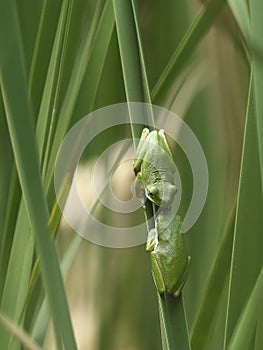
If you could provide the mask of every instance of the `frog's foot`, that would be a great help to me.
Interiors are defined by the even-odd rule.
[[[164,131],[164,129],[160,129],[158,133],[158,134],[160,137],[161,142],[161,146],[171,157],[172,159],[173,157],[171,151],[166,138]]]
[[[136,154],[135,157],[133,164],[135,175],[137,175],[141,169],[141,165],[144,158],[146,152],[147,146],[145,141],[150,132],[148,128],[144,128],[142,132],[140,140],[136,150]]]
[[[184,286],[189,275],[191,262],[191,258],[189,255],[188,258],[187,266],[184,273],[182,277],[181,283],[180,285],[173,295],[176,297],[178,297],[180,294]]]

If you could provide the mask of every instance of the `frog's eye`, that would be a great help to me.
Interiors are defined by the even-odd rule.
[[[148,197],[149,197],[154,200],[157,195],[157,191],[155,190],[148,190],[147,193]]]
[[[156,195],[156,191],[153,189],[149,190],[147,192],[150,197],[154,197]]]

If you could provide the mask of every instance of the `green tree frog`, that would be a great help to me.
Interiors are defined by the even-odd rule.
[[[171,210],[166,208],[160,210],[160,212],[156,219],[155,228],[150,231],[147,242],[146,250],[151,253],[152,272],[157,290],[161,293],[167,292],[177,296],[179,295],[187,279],[189,272],[191,259],[187,252],[187,249],[183,233],[181,233],[181,229],[182,223],[180,217],[177,215],[173,217]]]
[[[135,188],[137,193],[143,192],[139,190],[142,182],[145,189],[145,194],[147,198],[158,206],[167,207],[171,206],[172,203],[177,190],[175,184],[175,170],[176,170],[172,155],[163,130],[162,128],[158,132],[155,130],[150,132],[148,128],[143,129],[139,144],[137,148],[136,154],[133,166],[136,177]]]

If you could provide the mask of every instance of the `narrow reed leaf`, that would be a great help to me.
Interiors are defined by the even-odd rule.
[[[32,233],[28,220],[24,201],[21,201],[18,214],[16,218],[16,224],[12,249],[9,259],[9,264],[5,265],[8,270],[2,303],[2,307],[15,321],[20,322],[26,306],[26,303],[30,294],[28,290],[32,291],[32,287],[30,283],[28,288],[29,277],[28,273],[31,271],[33,254],[34,249]],[[44,151],[44,140],[45,130],[49,128],[48,123],[47,123],[51,100],[51,93],[54,88],[51,86],[54,85],[56,66],[56,62],[59,62],[60,51],[59,39],[62,41],[64,29],[62,25],[66,20],[67,10],[67,2],[64,2],[62,6],[60,19],[55,42],[52,54],[47,80],[47,87],[44,91],[42,100],[44,108],[40,110],[40,116],[37,120],[36,137],[38,141],[38,152],[41,159]],[[23,276],[19,285],[17,280],[11,277],[15,275]],[[34,264],[38,264],[40,258],[37,258],[37,262]],[[24,264],[20,264],[22,260]],[[32,280],[32,275],[30,280]]]
[[[40,108],[37,120],[36,134],[36,138],[38,142],[38,146],[41,162],[43,164],[44,155],[49,153],[44,148],[47,143],[48,136],[51,132],[52,124],[52,117],[54,113],[54,109],[57,107],[54,104],[55,96],[58,85],[58,77],[60,66],[65,27],[67,18],[67,7],[68,3],[64,0],[61,10],[56,33],[54,43],[52,50],[48,69],[44,88],[41,101]]]
[[[38,256],[34,263],[31,273],[30,279],[27,287],[26,296],[24,293],[24,298],[23,305],[20,311],[19,321],[21,321],[27,306],[30,300],[30,298],[37,284],[38,279],[39,279],[41,272],[39,268],[39,263],[40,261]],[[48,224],[49,229],[51,238],[55,239],[55,235],[60,222],[61,216],[61,211],[57,201],[56,201],[51,212]],[[70,186],[68,176],[66,176],[61,187],[61,190],[58,196],[59,196],[60,203],[65,203],[69,192]],[[36,306],[35,308],[36,312],[38,311]],[[27,231],[29,233],[29,227]]]
[[[72,115],[87,68],[88,66],[91,72],[93,69],[97,72],[96,79],[92,84],[90,88],[95,90],[93,94],[96,94],[98,83],[100,79],[101,70],[94,67],[103,67],[112,31],[112,8],[110,7],[109,0],[107,0],[100,18],[100,6],[96,7],[92,22],[89,28],[86,29],[87,33],[84,38],[80,46],[72,71],[65,96],[60,111],[59,110],[58,122],[54,136],[52,140],[52,147],[45,176],[45,188],[49,189],[51,184],[53,171],[58,150],[67,130],[72,117]],[[94,41],[95,36],[102,36],[104,32],[106,36],[102,46],[102,42]],[[93,50],[98,54],[97,59],[91,59]],[[88,65],[92,62],[92,65]]]
[[[209,279],[204,292],[202,302],[196,315],[196,317],[191,329],[190,336],[193,349],[205,349],[206,344],[211,335],[211,330],[217,316],[217,310],[222,292],[223,293],[225,284],[229,281],[229,273],[231,258],[233,236],[235,220],[235,208],[234,208],[228,221],[226,227],[225,232],[216,257],[210,273]]]
[[[172,295],[167,294],[161,295],[158,293],[159,308],[160,316],[160,323],[161,327],[162,341],[163,349],[167,350],[180,349],[184,349],[186,350],[191,349],[189,341],[188,328],[183,304],[182,295],[176,298]]]
[[[42,6],[37,35],[34,45],[33,55],[29,75],[29,96],[32,103],[34,115],[38,115],[40,103],[43,95],[43,91],[45,83],[53,45],[56,31],[58,25],[58,21],[62,4],[60,0],[44,0]]]
[[[262,134],[263,126],[263,102],[262,98],[263,86],[263,70],[262,57],[255,55],[253,65],[253,69],[254,77],[253,81],[254,87],[255,110],[257,133],[259,154],[259,158],[261,173],[261,189],[263,195],[263,132]],[[256,44],[256,45],[260,45],[259,49],[262,53],[263,49],[262,41],[263,29],[263,22],[262,17],[263,5],[262,1],[258,0],[251,0],[250,3],[251,29],[251,37]]]
[[[201,40],[209,30],[214,23],[217,17],[220,13],[225,4],[225,0],[217,0],[213,1],[206,2],[198,15],[195,19],[183,38],[164,70],[154,87],[151,93],[153,103],[159,104],[162,100],[163,96],[168,92],[172,85],[176,77],[185,64],[187,64],[189,59],[195,50]]]
[[[259,314],[257,326],[255,340],[255,349],[253,350],[260,350],[262,346],[263,342],[263,331],[262,333],[263,325],[263,313],[259,311]],[[263,306],[262,299],[262,297],[259,304],[258,310],[262,310]]]
[[[25,349],[32,350],[41,350],[41,349],[37,343],[33,341],[30,335],[28,334],[21,328],[15,324],[5,315],[1,312],[0,313],[0,324],[6,328],[10,333],[16,337],[25,348]]]
[[[56,146],[52,145],[53,151],[53,156],[49,159],[50,169],[55,166],[50,159],[54,161],[59,147],[58,141],[63,139],[67,127],[71,117],[71,113],[67,113],[73,109],[81,84],[82,78],[78,81],[78,75],[83,73],[83,68],[87,65],[86,74],[88,73],[92,82],[93,83],[89,85],[87,94],[89,95],[88,103],[90,103],[90,109],[92,109],[103,66],[112,32],[114,23],[113,12],[111,1],[107,1],[106,3],[95,35],[94,44],[91,43],[92,36],[96,26],[99,7],[98,8],[96,16],[93,21],[93,26],[91,29],[91,33],[85,40],[85,45],[80,47],[79,56],[76,61],[74,66],[74,70],[71,77],[71,84],[77,86],[78,88],[74,90],[76,94],[71,94],[71,98],[66,99],[62,107],[62,110],[68,108],[67,110],[66,117],[60,113],[60,120],[58,120],[58,125],[55,138],[56,142]],[[61,213],[56,201],[54,207],[55,211],[52,211],[49,222],[49,226],[53,238],[60,220]],[[38,276],[37,270],[36,269],[34,275],[31,276],[31,282],[27,294],[27,300],[32,292]],[[61,190],[64,198],[62,202],[65,202],[69,188],[67,182]],[[43,127],[41,120],[46,121],[41,115],[37,127],[38,134],[40,134]],[[91,53],[89,53],[89,48],[87,48],[92,46]],[[49,181],[47,181],[50,185],[51,177],[49,177]],[[54,63],[57,53],[55,52]],[[70,94],[70,87],[68,90],[68,94]],[[49,90],[47,85],[47,94]],[[43,103],[44,109],[46,104]],[[85,63],[86,58],[88,61]]]
[[[133,11],[134,21],[136,32],[136,39],[138,43],[138,52],[140,60],[140,64],[141,76],[143,88],[144,98],[144,102],[149,103],[151,103],[150,91],[149,89],[147,75],[146,68],[146,64],[144,60],[143,47],[140,29],[139,18],[138,8],[136,0],[132,0],[132,7]]]
[[[112,36],[114,27],[114,17],[112,1],[108,0],[105,3],[98,26],[95,33],[91,51],[86,70],[85,75],[85,82],[83,83],[81,88],[84,92],[86,103],[86,113],[89,113],[93,111],[96,96],[104,65],[106,57]]]
[[[237,323],[228,347],[229,350],[250,349],[250,345],[253,339],[257,323],[261,316],[262,312],[262,306],[263,284],[263,268],[262,268],[254,287],[248,300]]]
[[[25,206],[21,204],[17,219],[19,225],[15,229],[11,250],[9,254],[9,260],[6,269],[5,281],[1,303],[1,310],[6,314],[13,319],[14,322],[18,323],[20,309],[24,299],[29,279],[32,263],[34,248],[34,237],[32,234],[30,225],[28,220]],[[1,337],[1,342],[2,346],[7,348],[10,340],[8,335],[6,334]],[[14,278],[14,276],[19,276],[19,278]]]
[[[3,227],[1,231],[0,259],[0,301],[1,299],[3,290],[6,277],[6,273],[9,259],[16,225],[16,221],[19,209],[19,205],[21,197],[21,192],[20,185],[18,179],[17,172],[15,164],[13,164],[13,168],[11,173],[9,186],[6,182],[6,184],[9,191],[8,196],[6,203],[5,217],[2,222],[3,222]]]
[[[138,39],[138,22],[134,16],[136,9],[135,3],[128,0],[113,0],[113,4],[118,40],[122,68],[123,78],[127,102],[150,102],[148,85],[147,81],[142,53],[142,46]],[[132,105],[129,105],[130,112],[131,128],[133,138],[136,148],[136,139],[140,138],[143,127],[147,125],[147,115],[143,121],[144,125],[133,124],[133,116]],[[137,22],[137,29],[136,26],[136,20]]]
[[[31,334],[32,334],[32,338],[40,344],[43,344],[48,326],[50,319],[50,313],[48,307],[48,301],[46,297],[45,297],[41,304],[41,306],[36,317]],[[82,241],[82,237],[80,235],[76,235],[73,239],[64,255],[60,265],[63,278],[65,280],[68,274],[70,268],[75,257],[79,247]]]
[[[118,39],[124,82],[126,95],[128,102],[144,102],[145,98],[142,83],[141,71],[141,67],[138,43],[137,39],[132,7],[131,1],[126,0],[122,1],[118,0],[113,0],[114,13],[115,17]]]
[[[1,91],[0,89],[0,126],[1,124],[0,133],[0,164],[6,165],[1,167],[0,178],[0,191],[1,195],[0,208],[0,234],[1,244],[4,240],[3,238],[4,234],[4,230],[5,222],[8,210],[8,201],[12,180],[13,157],[11,147],[5,116],[3,101]],[[0,252],[2,248],[2,244],[0,250]]]
[[[227,311],[225,328],[224,349],[228,348],[229,342],[242,311],[244,305],[251,294],[263,262],[263,258],[262,254],[263,244],[262,230],[263,222],[262,212],[263,208],[260,167],[259,160],[259,152],[257,135],[255,105],[254,101],[255,95],[253,76],[253,70],[252,68],[250,83],[246,121],[239,184],[235,227],[234,234],[232,255],[231,259],[230,280],[228,295]]]
[[[228,0],[228,4],[232,11],[239,25],[241,30],[246,38],[247,39],[249,39],[250,31],[249,13],[248,4],[245,0]]]
[[[28,215],[40,257],[43,278],[50,306],[57,335],[59,338],[59,331],[64,344],[65,349],[76,349],[76,345],[70,320],[64,288],[54,245],[53,241],[50,239],[47,225],[49,213],[43,192],[32,125],[32,115],[28,100],[25,75],[25,68],[18,21],[16,14],[16,9],[13,2],[2,3],[0,8],[3,16],[0,26],[0,50],[2,53],[0,59],[0,79],[10,135],[16,164]],[[16,90],[19,90],[19,96],[17,96]],[[8,41],[5,33],[8,32]]]
[[[128,102],[134,101],[151,102],[150,98],[149,89],[143,54],[141,38],[138,19],[138,12],[135,1],[131,1],[113,0],[118,39],[126,96]],[[161,296],[158,292],[158,298],[161,330],[163,349],[173,349],[175,344],[184,349],[190,348],[189,344],[187,326],[181,297],[175,298],[170,295]],[[140,137],[143,126],[138,126],[133,124],[133,113],[131,108],[130,113],[131,125],[133,137]],[[152,204],[148,201],[146,204],[145,216],[147,221],[152,215]],[[145,121],[146,125],[148,118],[152,117],[151,109],[147,112],[147,117]]]
[[[139,16],[138,8],[136,0],[132,0],[132,6],[135,25],[137,41],[138,41],[138,45],[140,61],[141,76],[144,95],[144,102],[151,104],[151,99],[150,92],[147,75],[146,67],[146,63],[144,58],[143,47],[142,38],[140,29]],[[154,125],[155,121],[154,122],[153,112],[151,106],[147,109],[147,115],[148,125],[149,123],[153,125]],[[149,131],[153,128],[149,126]]]

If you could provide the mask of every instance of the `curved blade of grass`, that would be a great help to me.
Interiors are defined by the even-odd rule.
[[[44,155],[49,153],[43,148],[46,146],[47,142],[48,135],[51,134],[52,123],[51,119],[53,115],[55,95],[57,91],[58,87],[58,80],[59,70],[61,66],[60,64],[62,59],[63,42],[65,34],[64,35],[66,23],[67,19],[68,21],[67,10],[69,5],[67,1],[64,1],[61,10],[56,33],[54,43],[52,50],[44,88],[42,97],[40,107],[37,123],[36,132],[36,138],[38,142],[39,152],[42,165]]]
[[[26,333],[23,329],[19,327],[15,324],[5,315],[1,312],[0,313],[0,322],[6,329],[7,330],[19,340],[21,344],[23,344],[26,349],[31,350],[41,350],[41,349],[37,343],[32,340],[31,336]]]
[[[48,190],[51,184],[55,162],[56,157],[61,143],[65,135],[71,119],[73,111],[79,92],[89,59],[96,28],[97,22],[99,15],[99,7],[96,7],[95,15],[94,15],[90,30],[87,30],[87,34],[84,39],[84,43],[81,43],[79,51],[77,56],[75,62],[69,82],[67,91],[57,119],[57,123],[55,132],[52,140],[52,144],[47,167],[46,171],[44,175],[45,178],[44,185],[48,192]]]
[[[30,274],[34,249],[34,238],[32,234],[27,216],[26,208],[23,204],[20,208],[17,220],[19,227],[16,227],[9,258],[1,303],[1,310],[8,315],[16,322],[18,319],[19,308],[23,301]],[[1,342],[2,346],[8,348],[8,344],[10,340],[9,334],[1,335]],[[19,278],[14,278],[14,276],[19,276]]]
[[[142,84],[144,95],[144,102],[149,103],[151,103],[150,90],[149,90],[147,74],[146,69],[146,65],[144,61],[144,58],[142,41],[140,29],[139,20],[139,16],[137,2],[134,0],[132,0],[132,7],[133,11],[134,23],[136,31],[136,39],[138,43],[138,48],[140,61],[141,75]]]
[[[220,297],[224,290],[224,286],[227,282],[229,278],[229,273],[231,257],[235,218],[235,208],[234,208],[228,221],[218,253],[213,264],[209,278],[199,310],[196,315],[196,317],[191,329],[191,344],[194,349],[205,349],[206,344],[210,336],[211,327],[212,327],[214,323],[213,319],[218,317],[216,311],[219,305]]]
[[[262,20],[261,15],[262,5],[260,1],[252,1],[248,3],[244,0],[228,0],[229,6],[241,30],[243,37],[245,40],[245,47],[248,60],[251,63],[254,59],[254,72],[258,67],[258,72],[262,71],[263,49],[261,44],[262,32]]]
[[[99,14],[100,6],[96,7],[95,12],[91,26],[80,47],[72,72],[64,100],[58,118],[58,122],[53,140],[52,141],[52,147],[50,155],[46,174],[45,187],[49,188],[51,184],[53,171],[58,150],[69,125],[77,98],[86,72],[94,72],[94,82],[89,86],[93,89],[93,94],[96,95],[96,93],[106,55],[107,50],[112,33],[113,25],[112,7],[110,1],[108,0],[105,5],[99,21],[98,27],[96,28],[100,13]],[[95,39],[98,37],[104,39],[99,42]],[[101,69],[96,68],[98,65]]]
[[[37,138],[40,157],[42,160],[45,154],[46,158],[48,154],[47,139],[51,139],[54,121],[54,111],[56,104],[56,100],[61,89],[61,83],[62,69],[64,68],[65,60],[65,52],[67,47],[69,27],[71,22],[72,8],[73,1],[64,1],[61,8],[60,14],[53,47],[50,60],[44,89],[38,119],[37,117],[36,137]],[[19,319],[20,321],[38,276],[38,273],[39,257],[35,262],[26,295],[23,293],[25,300],[21,309]],[[50,227],[51,235],[53,238],[60,218],[60,210],[57,208],[54,221],[54,210],[51,214],[50,220],[52,223],[52,227]],[[38,38],[35,49],[35,55],[37,55],[37,51],[41,49],[41,37],[43,28],[40,26],[44,24],[41,21],[40,25]],[[44,14],[48,10],[45,6],[49,6],[49,3],[46,2],[43,11]],[[38,64],[33,59],[31,71],[35,70],[34,64]],[[52,22],[53,17],[51,19]]]
[[[5,282],[6,277],[6,273],[8,265],[9,255],[11,250],[14,234],[16,224],[16,220],[19,208],[19,204],[21,196],[21,191],[19,183],[16,168],[14,163],[11,175],[10,183],[7,187],[9,191],[8,194],[8,198],[6,201],[6,207],[5,216],[2,221],[4,224],[3,228],[1,231],[0,261],[0,301],[2,298],[2,294]]]
[[[262,333],[263,325],[263,315],[262,311],[259,315],[259,317],[257,327],[255,341],[255,346],[254,350],[260,350],[262,346],[263,342],[263,331]],[[258,310],[262,310],[263,305],[262,304],[262,298],[261,298]]]
[[[138,8],[136,0],[132,0],[132,5],[134,20],[135,27],[138,44],[139,54],[141,67],[141,71],[142,83],[144,94],[144,102],[151,104],[151,99],[150,92],[147,75],[146,66],[144,59],[143,47],[141,34],[139,21],[139,17]],[[153,126],[154,124],[154,118],[152,109],[149,105],[149,109],[147,109],[147,116],[148,124],[150,120]],[[149,127],[150,131],[153,128]]]
[[[34,247],[29,225],[25,208],[24,202],[21,202],[18,217],[13,221],[17,223],[12,244],[12,249],[8,264],[3,265],[6,269],[8,267],[1,306],[14,320],[21,321],[21,313],[20,309],[24,310],[25,304],[23,301],[25,298],[29,276],[32,264],[32,260]],[[49,111],[50,102],[52,95],[52,84],[56,86],[55,76],[57,70],[57,66],[56,62],[59,62],[59,56],[61,56],[60,48],[63,37],[64,29],[67,17],[67,9],[68,3],[65,1],[62,6],[60,19],[50,65],[50,69],[47,80],[51,82],[47,88],[48,94],[44,95],[44,112]],[[39,142],[39,151],[40,155],[43,154],[43,145],[41,141],[47,127],[48,114],[39,112],[41,117],[37,121],[37,133],[36,137]],[[20,281],[11,277],[15,275],[23,276]],[[13,210],[13,203],[11,203],[11,207]],[[12,217],[14,217],[14,213],[12,209],[13,214]],[[2,275],[4,278],[5,274]]]
[[[47,143],[45,149],[45,154],[43,168],[43,174],[45,174],[49,159],[50,154],[54,139],[54,134],[56,130],[56,127],[59,121],[58,116],[59,118],[58,112],[60,101],[60,99],[63,99],[63,84],[67,81],[64,77],[67,70],[68,58],[72,44],[69,39],[69,32],[73,30],[74,22],[72,18],[73,6],[74,1],[70,1],[68,8],[66,20],[65,25],[63,32],[65,32],[63,39],[61,50],[61,58],[59,62],[58,73],[57,80],[54,93],[54,99],[52,102],[53,107],[52,109],[49,130],[47,139]],[[97,8],[98,10],[100,7],[100,3],[98,3]]]
[[[27,212],[36,241],[37,247],[39,253],[44,282],[54,322],[55,329],[57,330],[57,337],[61,336],[66,349],[76,349],[76,345],[70,320],[65,293],[55,249],[54,244],[50,239],[47,227],[48,217],[48,208],[44,197],[43,192],[37,158],[37,154],[32,125],[32,116],[28,101],[23,57],[18,23],[14,3],[9,2],[7,3],[1,3],[1,12],[3,16],[0,26],[0,48],[1,52],[0,61],[0,77],[9,130],[20,182],[26,206]],[[8,28],[8,40],[5,36]],[[21,93],[17,96],[17,89]],[[16,85],[16,89],[14,89],[14,81]]]
[[[86,103],[86,113],[89,113],[93,111],[96,96],[106,57],[112,36],[113,32],[114,24],[114,18],[112,2],[108,0],[105,4],[98,27],[95,34],[94,38],[94,42],[85,74],[85,80],[81,87],[81,90],[84,91]]]
[[[46,297],[45,297],[42,303],[37,316],[31,333],[33,339],[37,341],[39,344],[43,344],[48,325],[50,318],[50,313],[48,309],[48,301]],[[62,274],[64,279],[66,278],[73,261],[75,257],[81,242],[82,242],[82,237],[78,234],[72,241],[66,252],[63,257],[62,261],[60,265]]]
[[[23,44],[24,54],[27,71],[27,76],[30,67],[32,58],[39,25],[42,9],[43,4],[44,3],[32,0],[29,0],[25,3],[20,3],[22,2],[17,3],[17,11],[19,19]],[[34,16],[31,16],[33,12]]]
[[[262,268],[248,301],[244,308],[244,309],[236,326],[231,339],[229,343],[228,349],[231,350],[247,349],[251,348],[250,346],[252,338],[254,334],[259,314],[260,316],[262,312],[262,306],[263,284],[263,268]]]
[[[37,115],[40,104],[42,98],[44,86],[53,45],[53,40],[50,38],[54,38],[58,23],[58,20],[62,4],[60,0],[44,0],[43,2],[41,14],[38,29],[37,35],[34,47],[33,55],[30,69],[29,80],[29,95],[32,102],[33,108],[35,115]]]
[[[35,261],[32,270],[29,282],[27,285],[27,290],[20,313],[18,320],[21,321],[25,310],[29,302],[31,296],[35,287],[40,276],[40,272],[39,265],[40,261],[38,256]],[[49,219],[48,226],[50,232],[50,236],[54,239],[61,217],[61,211],[57,201],[56,201],[54,205]],[[59,196],[60,203],[65,203],[68,194],[70,189],[69,177],[67,175],[64,180],[60,191]],[[36,305],[34,309],[37,309]],[[29,232],[29,227],[28,230]]]
[[[22,318],[21,308],[23,312],[26,305],[24,301],[26,297],[26,292],[28,288],[29,274],[31,270],[34,247],[34,244],[32,235],[26,212],[24,201],[20,204],[18,216],[14,209],[12,201],[10,207],[11,208],[13,221],[16,225],[13,242],[11,242],[12,248],[8,263],[2,266],[2,270],[8,267],[7,274],[2,274],[3,278],[6,276],[3,296],[1,305],[3,310],[15,321],[20,322]],[[48,112],[51,98],[52,86],[54,84],[56,68],[56,62],[59,62],[60,50],[60,43],[63,37],[62,33],[64,32],[63,24],[66,20],[67,16],[67,2],[64,2],[62,6],[61,14],[54,46],[51,59],[50,68],[47,79],[51,84],[48,84],[48,93],[46,97],[44,91],[44,111]],[[37,131],[36,137],[38,141],[40,157],[43,153],[43,147],[41,135],[44,135],[47,128],[48,113],[40,113],[40,117],[37,121]],[[13,278],[13,276],[24,276],[19,280]]]
[[[99,82],[106,54],[112,33],[114,21],[112,5],[110,1],[107,1],[104,8],[101,19],[94,38],[94,44],[87,63],[87,68],[86,72],[90,77],[91,84],[90,85],[87,93],[89,98],[88,102],[89,108],[91,111],[93,106],[97,89]],[[61,213],[56,202],[54,205],[55,211],[52,212],[49,220],[50,224],[51,236],[53,237],[60,221]],[[56,138],[63,139],[64,133],[62,136],[62,129],[65,131],[71,117],[71,113],[67,113],[67,120],[63,117],[58,129],[57,131]],[[34,287],[38,274],[34,268],[34,272],[31,276],[31,282],[27,294],[30,296]],[[84,57],[80,60],[84,60],[86,53],[85,46],[81,48],[80,53]],[[82,84],[78,81],[74,82],[74,74],[72,74],[72,84],[78,84],[78,90]],[[66,200],[66,191],[65,188],[61,189]],[[79,69],[79,60],[75,65],[75,69]],[[73,105],[69,105],[71,110],[74,106],[74,100],[72,100]],[[42,128],[40,125],[37,130],[41,132]],[[61,130],[61,124],[65,124]],[[54,155],[55,153],[55,147],[53,147]],[[94,20],[94,27],[96,23],[96,20]],[[59,147],[58,142],[56,147]],[[75,97],[77,97],[77,91]]]
[[[88,72],[92,72],[92,76],[95,78],[94,85],[97,86],[99,81],[102,68],[103,64],[101,66],[96,63],[99,61],[104,61],[107,49],[107,43],[109,43],[110,38],[112,31],[114,21],[113,20],[113,13],[111,4],[108,2],[105,7],[104,14],[102,17],[101,22],[96,34],[97,39],[94,46],[93,51],[91,54],[91,62],[88,67]],[[35,264],[31,276],[29,286],[27,291],[27,295],[23,304],[22,313],[20,311],[20,316],[19,318],[20,320],[24,311],[28,301],[31,295],[39,275],[38,270],[38,259]],[[51,233],[51,237],[54,237],[59,221],[60,221],[61,213],[57,203],[55,203],[54,208],[51,214],[49,222],[49,226]],[[67,191],[64,187],[62,195],[66,198]],[[96,88],[92,89],[95,98]],[[42,128],[39,127],[37,130],[41,132]],[[38,308],[35,308],[34,311],[38,312]],[[66,187],[68,187],[66,180]],[[41,118],[37,121],[40,122]],[[105,33],[107,34],[105,39]],[[100,39],[103,37],[103,40]],[[90,102],[91,104],[94,102]]]
[[[262,250],[263,244],[262,230],[263,224],[263,219],[262,215],[263,207],[261,182],[256,121],[254,95],[253,68],[251,74],[246,122],[241,165],[237,204],[236,220],[231,261],[230,280],[228,295],[226,322],[224,342],[224,349],[228,348],[228,344],[237,323],[239,319],[244,305],[251,294],[263,262]]]
[[[123,76],[126,98],[128,102],[145,102],[150,103],[149,91],[145,67],[142,50],[142,46],[140,38],[138,21],[136,13],[137,13],[135,1],[126,0],[122,1],[118,0],[113,0],[114,13],[115,17],[118,40]],[[134,140],[140,138],[143,127],[144,126],[132,123],[133,117],[132,105],[129,105],[132,135]],[[143,121],[144,125],[148,125],[148,118],[152,118],[151,110],[150,108]]]
[[[201,40],[204,36],[209,30],[214,23],[216,18],[220,13],[225,4],[225,0],[217,0],[206,2],[198,15],[186,33],[178,47],[171,58],[157,82],[154,87],[151,93],[152,101],[157,104],[159,104],[164,96],[171,87],[174,80],[176,76],[182,68],[184,64],[188,62],[188,58],[189,59]]]
[[[2,270],[1,277],[6,277],[4,288],[4,292],[1,304],[2,309],[14,320],[18,321],[22,319],[19,317],[21,305],[23,305],[31,268],[34,248],[34,244],[32,234],[30,234],[30,226],[28,221],[24,202],[22,201],[19,209],[19,213],[16,212],[15,207],[15,202],[19,203],[20,196],[17,197],[16,188],[15,188],[10,192],[9,199],[9,204],[11,217],[6,219],[5,231],[9,238],[10,243],[12,247],[10,258],[8,253],[9,251],[7,245],[1,245],[5,251],[5,255],[3,256],[9,257],[9,261],[2,265],[1,264]],[[42,124],[43,118],[38,118],[37,122],[38,126],[36,138],[39,142],[39,151],[40,155],[43,154],[43,144],[41,148],[41,137],[46,134],[44,131],[48,128],[47,124]],[[55,43],[54,47],[55,55],[55,59],[51,63],[51,67],[56,67],[55,62],[59,61],[57,57],[59,54],[59,45]],[[65,22],[67,5],[65,1],[62,6],[61,16]],[[60,25],[58,28],[58,39],[60,34],[64,32],[61,26],[62,21],[60,21]],[[48,111],[48,102],[46,98],[44,108]],[[23,276],[20,281],[12,277],[13,276]],[[16,228],[8,227],[8,222],[14,225],[16,224]],[[54,81],[54,77],[49,72],[47,80],[51,76]],[[52,89],[49,85],[48,90],[52,95]],[[8,273],[3,273],[4,267]],[[9,234],[13,231],[13,236]]]
[[[0,179],[0,192],[1,196],[0,207],[0,236],[1,244],[4,240],[4,233],[5,219],[7,215],[8,209],[8,198],[10,197],[9,192],[11,187],[12,179],[12,175],[13,159],[10,141],[8,133],[7,124],[6,126],[4,107],[2,98],[1,89],[0,90],[0,126],[1,124],[0,131],[0,162],[1,166]],[[2,245],[0,247],[0,252],[1,252]],[[1,259],[2,254],[0,253],[0,259]],[[1,282],[0,287],[1,289]]]
[[[243,33],[246,38],[249,38],[250,29],[249,16],[249,11],[247,2],[244,0],[237,0],[239,1],[233,0],[228,0],[228,4],[232,11],[239,25],[239,26]]]
[[[124,1],[117,0],[113,0],[114,13],[115,17],[121,61],[123,74],[124,83],[127,100],[129,102],[134,102],[139,101],[144,102],[145,98],[143,89],[141,73],[141,67],[138,43],[136,35],[136,31],[133,14],[132,6],[131,1],[124,0]]]
[[[259,157],[261,173],[261,178],[262,190],[263,192],[263,132],[262,134],[263,126],[263,102],[262,98],[263,86],[263,69],[262,58],[255,55],[253,67],[254,67],[254,78],[253,85],[254,83],[255,107],[255,112],[257,129],[257,133],[259,153]],[[251,25],[251,36],[255,42],[260,46],[261,53],[263,49],[262,43],[263,27],[262,15],[263,7],[263,3],[258,0],[250,0]]]
[[[21,194],[21,192],[13,157],[8,129],[6,122],[2,93],[0,93],[0,162],[1,166],[0,179],[0,194],[1,198],[0,205],[0,243],[1,241],[0,250],[0,303],[1,305],[2,294],[6,277],[6,273],[8,265],[9,256],[12,245],[15,227],[17,213],[18,211]]]

